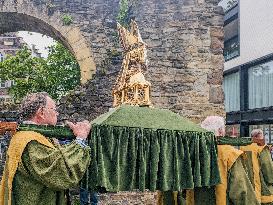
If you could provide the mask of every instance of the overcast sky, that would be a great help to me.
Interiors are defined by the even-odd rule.
[[[36,45],[36,47],[42,55],[42,57],[44,57],[46,58],[48,54],[48,50],[47,47],[52,45],[56,43],[54,41],[51,37],[45,36],[41,35],[43,34],[33,32],[23,31],[19,31],[18,34],[18,36],[22,37],[25,42],[31,47],[32,44]]]

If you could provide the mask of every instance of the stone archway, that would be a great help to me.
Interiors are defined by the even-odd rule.
[[[89,46],[88,41],[84,36],[77,25],[64,25],[60,12],[56,11],[52,15],[48,15],[49,13],[49,7],[46,5],[39,6],[39,8],[35,7],[32,3],[23,1],[21,1],[16,3],[7,1],[0,3],[0,34],[8,32],[14,32],[22,30],[37,32],[49,36],[58,41],[59,41],[70,50],[70,52],[74,55],[80,66],[81,72],[81,83],[83,84],[92,78],[92,75],[95,73],[96,67],[91,49]]]

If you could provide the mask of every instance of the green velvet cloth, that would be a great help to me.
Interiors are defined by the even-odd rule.
[[[224,137],[220,137],[217,139],[217,143],[220,145],[225,145],[240,146],[244,146],[249,145],[253,142],[252,141],[250,138],[238,137],[230,137],[226,136]]]
[[[137,189],[142,190],[146,189],[155,190],[181,190],[181,189],[214,185],[220,182],[217,160],[217,151],[215,138],[212,133],[208,132],[190,121],[168,110],[124,105],[114,109],[109,112],[102,115],[93,121],[92,133],[88,143],[92,148],[92,156],[96,159],[91,164],[87,172],[83,185],[93,190],[99,187],[104,187],[108,191],[125,191]],[[50,137],[72,139],[74,138],[73,134],[69,128],[57,126],[48,126],[20,125],[18,130],[31,130],[36,131]]]
[[[58,125],[56,126],[48,125],[44,125],[26,124],[20,124],[17,129],[19,130],[17,131],[34,131],[39,133],[49,138],[64,139],[68,140],[66,139],[72,140],[76,138],[74,135],[72,130],[68,127]]]
[[[156,131],[148,129],[105,126],[94,126],[90,140],[92,155],[96,160],[92,161],[89,170],[90,187],[94,188],[97,186],[104,187],[109,191],[123,191],[136,189],[143,190],[147,189],[152,190],[163,190],[161,191],[188,189],[195,187],[216,185],[220,182],[214,136],[212,135],[205,136],[204,133],[199,133],[179,131],[158,130]]]
[[[35,141],[33,141],[28,144],[23,153],[22,160],[16,172],[13,182],[12,201],[12,205],[65,205],[66,201],[64,195],[65,189],[75,187],[83,176],[90,161],[90,147],[82,148],[78,143],[73,143],[56,149],[52,149],[40,144]]]
[[[152,108],[128,106],[121,106],[99,117],[92,122],[92,135],[89,139],[89,144],[91,148],[92,161],[87,174],[88,188],[94,190],[98,187],[103,187],[108,191],[116,192],[117,191],[143,190],[147,189],[153,191],[158,190],[165,191],[169,190],[178,191],[184,189],[191,189],[195,187],[212,186],[220,183],[220,176],[217,161],[217,150],[215,137],[211,132],[207,132],[197,125],[168,110],[164,110]]]
[[[92,124],[100,125],[104,125],[126,127],[134,127],[151,129],[178,130],[188,131],[203,132],[207,132],[207,131],[194,123],[185,118],[182,117],[178,114],[166,109],[162,109],[145,107],[131,106],[127,105],[123,105],[112,109],[108,112],[100,116],[93,121]]]
[[[253,166],[252,157],[252,152],[250,151],[244,151],[245,156],[242,161],[243,163],[244,168],[252,185],[254,187],[255,187],[254,180]]]

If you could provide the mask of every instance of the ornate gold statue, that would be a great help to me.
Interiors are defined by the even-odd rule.
[[[139,105],[144,105],[148,106],[151,105],[150,98],[150,88],[151,84],[147,81],[146,81],[142,72],[147,69],[146,49],[146,45],[143,41],[139,33],[138,27],[135,21],[131,21],[131,31],[129,31],[125,28],[118,24],[118,30],[121,44],[124,50],[124,57],[121,71],[117,79],[113,89],[114,102],[113,105],[114,107],[118,106],[122,104]]]

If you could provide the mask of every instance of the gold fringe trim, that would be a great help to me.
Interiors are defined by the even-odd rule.
[[[177,199],[178,195],[178,191],[175,191],[171,194],[173,194],[174,204],[177,205],[178,205],[178,200]]]
[[[195,204],[194,197],[194,190],[186,190],[186,205],[194,205]]]
[[[273,195],[268,195],[270,196],[261,196],[261,203],[266,203],[264,204],[269,203],[273,202]]]
[[[157,191],[157,205],[163,205],[163,193],[161,191]]]

